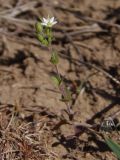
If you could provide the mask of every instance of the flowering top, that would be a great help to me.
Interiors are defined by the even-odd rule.
[[[41,25],[48,27],[51,27],[57,23],[57,20],[56,22],[54,17],[50,18],[48,17],[47,19],[43,18]]]

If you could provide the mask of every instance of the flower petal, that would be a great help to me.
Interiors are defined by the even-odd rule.
[[[51,24],[54,25],[58,22],[56,21],[55,21]]]
[[[47,26],[47,23],[43,23],[45,22],[41,23],[41,25],[46,26]]]
[[[48,23],[48,19],[43,18],[43,23]]]
[[[54,17],[50,18],[50,23],[53,23],[54,21]]]
[[[48,15],[48,18],[44,18],[44,16],[41,23],[41,25],[51,27],[58,22],[54,20],[56,19],[54,17],[50,18]]]

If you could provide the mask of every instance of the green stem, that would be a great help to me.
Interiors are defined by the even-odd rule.
[[[74,118],[73,117],[73,110],[72,112],[71,107],[69,103],[70,102],[63,102],[65,103],[67,108],[67,112],[69,116],[70,119]],[[66,96],[66,92],[65,87],[63,83],[61,83],[59,87],[59,89],[61,93],[61,94],[64,98]],[[57,77],[58,75],[61,80],[61,76],[58,68],[58,65],[54,65],[55,71],[57,75]],[[49,45],[49,50],[51,54],[53,50],[51,46],[51,45]]]

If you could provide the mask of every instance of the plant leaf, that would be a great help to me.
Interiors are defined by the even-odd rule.
[[[53,82],[54,82],[55,85],[59,86],[60,85],[62,81],[60,77],[58,76],[53,76],[51,77]]]
[[[37,34],[37,37],[41,44],[44,40],[44,37],[40,34]]]
[[[120,145],[115,142],[112,140],[108,138],[108,139],[105,140],[105,141],[109,147],[115,154],[118,158],[119,160],[120,158]]]
[[[58,54],[54,51],[53,50],[52,55],[50,61],[51,63],[55,65],[58,64],[59,60]]]
[[[40,22],[38,22],[35,24],[35,28],[37,33],[41,33],[43,29],[43,28]]]
[[[72,94],[70,90],[66,88],[65,91],[65,95],[63,96],[62,97],[61,101],[66,102],[71,101],[72,97]]]

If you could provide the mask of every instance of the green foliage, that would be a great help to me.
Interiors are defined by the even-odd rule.
[[[49,45],[49,41],[48,43],[47,39],[45,39],[43,35],[39,34],[37,34],[37,37],[41,44],[45,46],[48,46]]]
[[[59,63],[59,59],[58,54],[54,51],[53,50],[52,55],[50,61],[52,64],[57,65]]]
[[[44,39],[44,38],[41,34],[37,34],[37,37],[40,42],[43,43]]]
[[[83,80],[81,83],[77,88],[77,93],[79,94],[82,90],[84,88],[85,82]]]
[[[36,33],[41,33],[43,31],[43,27],[40,22],[37,22],[35,25]]]
[[[56,86],[59,86],[61,84],[62,80],[59,76],[55,75],[57,76],[52,76],[52,80]]]
[[[48,46],[49,46],[49,43],[45,38],[42,42],[43,45]]]
[[[65,91],[63,92],[65,92],[64,97],[62,94],[62,98],[61,101],[65,102],[69,102],[72,98],[72,94],[70,90],[66,88],[65,87]]]
[[[120,158],[120,145],[115,142],[112,140],[108,138],[108,139],[105,140],[105,141],[109,147],[116,155],[119,160]]]
[[[45,32],[48,37],[52,37],[52,33],[51,28],[46,27],[45,30]]]
[[[41,44],[45,46],[49,46],[52,42],[53,38],[52,31],[52,29],[48,27],[43,27],[41,24],[41,22],[37,22],[35,25],[36,33],[38,39]]]

